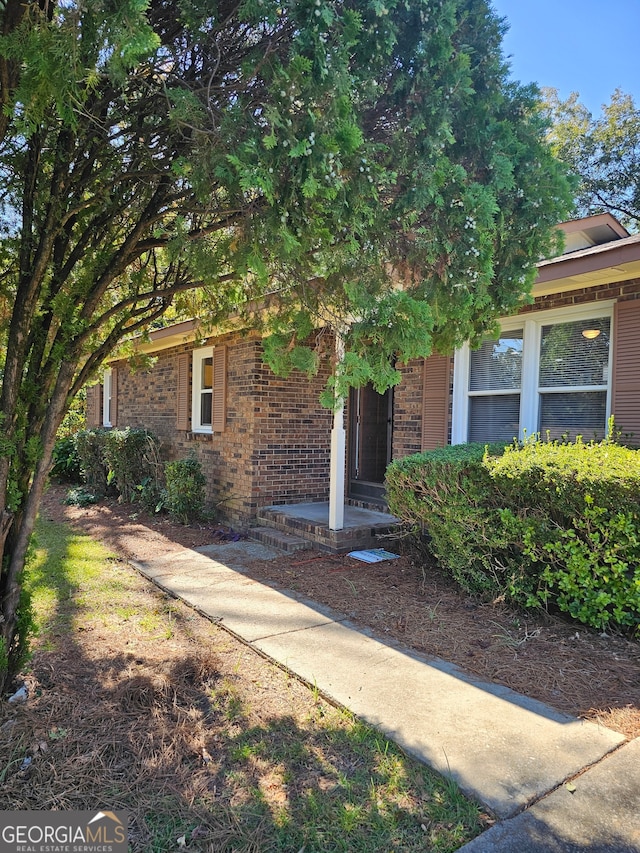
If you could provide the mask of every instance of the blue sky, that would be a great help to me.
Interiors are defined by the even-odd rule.
[[[607,3],[600,0],[490,0],[499,16],[507,18],[510,28],[504,39],[504,52],[509,57],[513,77],[523,83],[535,82],[540,86],[555,86],[564,100],[572,91],[580,92],[580,99],[595,116],[600,115],[602,103],[609,103],[611,94],[617,87],[634,96],[636,105],[640,107],[640,66],[638,61],[640,32],[640,0],[611,0]]]

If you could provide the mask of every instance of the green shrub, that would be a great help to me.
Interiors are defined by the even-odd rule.
[[[51,478],[57,482],[80,483],[82,479],[80,458],[77,449],[75,435],[71,435],[57,440],[53,452],[53,462],[50,474]]]
[[[78,506],[85,507],[96,503],[100,500],[98,496],[84,487],[81,486],[76,488],[70,489],[65,498],[64,503],[67,505]]]
[[[112,485],[124,502],[133,502],[140,493],[139,488],[142,483],[157,479],[160,466],[158,459],[159,441],[153,434],[142,428],[110,429],[99,428],[80,431],[74,439],[79,459],[82,478],[89,492],[97,496],[104,496]]]
[[[206,481],[202,471],[200,463],[193,454],[186,458],[168,463],[165,467],[166,490],[165,495],[165,506],[172,517],[185,524],[202,516],[204,512],[205,490]]]
[[[474,594],[493,598],[505,595],[513,582],[513,576],[520,573],[522,557],[513,543],[522,539],[524,531],[519,519],[497,503],[493,482],[484,462],[485,444],[468,444],[451,446],[408,457],[392,463],[387,470],[387,495],[390,511],[417,530],[426,535],[429,551],[464,589]],[[490,452],[501,454],[504,449],[503,443],[490,446]]]
[[[139,500],[145,510],[152,514],[158,513],[165,508],[166,496],[166,491],[161,485],[159,477],[146,477],[137,487],[137,495],[136,500]]]
[[[482,448],[474,444],[433,451],[392,463],[387,473],[390,511],[426,535],[429,548],[438,561],[466,591],[486,597],[504,597],[529,608],[552,604],[587,625],[597,628],[614,627],[637,630],[640,620],[640,452],[621,446],[612,441],[563,443],[532,440],[520,446]]]
[[[631,506],[640,513],[640,456],[637,451],[608,440],[584,443],[579,439],[572,443],[550,442],[532,438],[522,445],[510,445],[500,457],[487,456],[485,464],[504,501],[509,506],[521,508],[543,507],[557,524],[565,525],[584,511],[586,495],[592,497],[597,505],[612,508]]]
[[[108,471],[107,482],[114,485],[122,501],[130,503],[139,495],[139,486],[156,474],[155,464],[159,443],[158,439],[150,432],[142,428],[127,428],[122,430],[112,429],[105,432],[103,456]]]
[[[99,496],[106,495],[108,482],[108,471],[104,456],[105,437],[108,430],[99,428],[80,431],[76,436],[76,447],[80,462],[82,478],[89,491]]]
[[[574,519],[571,527],[560,530],[556,540],[544,542],[536,541],[534,536],[527,537],[526,551],[533,561],[542,563],[541,586],[532,603],[546,603],[551,597],[560,609],[581,622],[597,629],[616,627],[637,629],[640,624],[640,516],[635,511],[617,511],[596,506],[592,498],[587,495],[582,516]]]

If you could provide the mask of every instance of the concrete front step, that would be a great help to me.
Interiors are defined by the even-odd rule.
[[[389,536],[397,526],[399,520],[388,514],[351,506],[345,506],[345,527],[340,530],[331,530],[328,525],[328,504],[314,503],[304,503],[261,507],[257,513],[258,522],[263,526],[286,532],[290,535],[302,537],[308,548],[315,548],[332,553],[344,553],[354,550],[368,549],[378,547],[389,547]]]
[[[294,552],[312,547],[312,543],[296,535],[288,533],[274,528],[263,526],[258,526],[249,529],[248,534],[249,538],[262,544],[276,548],[286,552]]]

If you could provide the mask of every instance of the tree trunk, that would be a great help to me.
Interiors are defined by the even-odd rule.
[[[38,511],[50,468],[57,431],[67,408],[68,397],[74,374],[73,367],[67,362],[60,371],[54,391],[49,400],[44,422],[34,427],[42,442],[42,451],[33,471],[28,488],[20,508],[14,514],[5,510],[0,527],[0,544],[3,556],[0,577],[0,652],[4,651],[4,655],[0,654],[0,693],[6,690],[23,662],[30,624],[20,625],[21,591],[21,581],[26,562],[29,545],[36,523]]]

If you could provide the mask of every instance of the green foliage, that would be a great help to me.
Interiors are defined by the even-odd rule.
[[[533,440],[504,449],[467,445],[433,451],[393,463],[387,473],[390,511],[427,535],[428,547],[439,562],[466,591],[486,597],[509,599],[526,608],[551,604],[584,623],[596,628],[620,628],[633,631],[640,623],[640,452],[619,446],[614,441],[564,443]]]
[[[127,428],[123,430],[97,428],[82,431],[75,436],[75,444],[80,462],[80,470],[89,495],[104,496],[110,487],[114,487],[123,502],[132,502],[139,496],[141,484],[156,479],[158,464],[157,457],[159,441],[153,434],[143,428]]]
[[[100,497],[85,487],[80,486],[69,490],[65,498],[65,504],[73,506],[88,506],[96,503],[99,501]]]
[[[165,508],[166,493],[165,489],[161,486],[158,477],[146,477],[137,487],[137,493],[136,500],[139,500],[145,510],[152,514],[158,513]]]
[[[634,232],[640,230],[640,110],[636,105],[632,96],[616,90],[600,116],[595,118],[580,102],[578,93],[573,93],[563,102],[555,89],[546,89],[544,93],[546,102],[545,107],[553,123],[550,136],[554,151],[571,169],[577,177],[577,200],[580,212],[584,215],[609,211]]]
[[[76,445],[76,439],[75,435],[71,435],[57,440],[53,450],[53,464],[50,472],[50,476],[54,481],[63,482],[79,483],[82,481],[81,464]]]
[[[61,425],[57,432],[57,439],[69,437],[86,428],[86,416],[85,412],[86,404],[86,390],[84,387],[73,399],[65,415]]]
[[[202,472],[200,463],[193,454],[186,458],[168,463],[165,467],[166,491],[165,506],[171,516],[180,522],[186,524],[195,519],[202,517],[204,510],[206,480]]]
[[[108,470],[107,482],[114,485],[122,501],[131,503],[139,493],[139,486],[156,473],[153,466],[159,444],[158,439],[150,432],[141,428],[127,428],[123,430],[115,429],[106,431],[103,435],[103,458]]]
[[[636,630],[640,629],[640,515],[637,511],[617,511],[596,506],[593,499],[587,494],[582,515],[573,519],[571,528],[560,530],[554,541],[537,541],[532,534],[527,538],[526,555],[544,566],[541,575],[541,585],[531,603],[545,603],[551,598],[560,609],[579,621],[598,629],[614,627],[630,628]]]
[[[94,428],[78,432],[75,442],[80,464],[80,468],[83,480],[89,491],[96,495],[102,496],[107,493],[108,483],[108,471],[104,456],[106,430],[101,428]]]
[[[316,370],[320,353],[302,353],[309,340],[292,335],[302,328],[344,330],[352,367],[333,376],[337,393],[366,374],[379,391],[398,380],[392,362],[448,349],[467,339],[476,340],[496,318],[515,310],[533,280],[538,259],[553,252],[555,225],[571,203],[563,169],[550,153],[535,90],[510,83],[501,50],[502,25],[487,1],[363,0],[355,5],[306,0],[245,0],[233,8],[201,0],[96,0],[14,4],[0,35],[0,150],[3,196],[0,218],[0,359],[4,358],[0,392],[10,467],[0,463],[0,511],[16,512],[6,550],[26,542],[35,513],[19,511],[30,497],[38,503],[56,434],[68,405],[120,342],[159,322],[168,310],[193,312],[215,325],[238,313],[279,336],[280,350],[294,346],[278,365]],[[97,434],[85,441],[85,466],[95,493],[107,489]],[[0,635],[13,632],[13,578],[3,569],[0,594],[5,610]],[[12,553],[12,573],[25,553]],[[268,299],[274,310],[253,312]]]
[[[518,554],[511,544],[517,537],[517,519],[505,510],[497,500],[491,477],[484,464],[485,446],[480,443],[447,447],[408,457],[391,464],[387,471],[387,495],[390,511],[417,530],[425,532],[429,549],[439,562],[465,590],[489,599],[505,595],[519,568]],[[505,445],[496,445],[491,448],[494,453],[501,453]]]
[[[598,442],[584,442],[579,438],[574,442],[550,442],[532,438],[520,445],[506,447],[504,454],[497,458],[487,457],[485,464],[505,504],[523,510],[532,507],[544,507],[551,521],[563,525],[583,512],[587,498],[595,500],[596,505],[614,508],[625,507],[640,512],[640,457],[638,452],[609,440]]]

